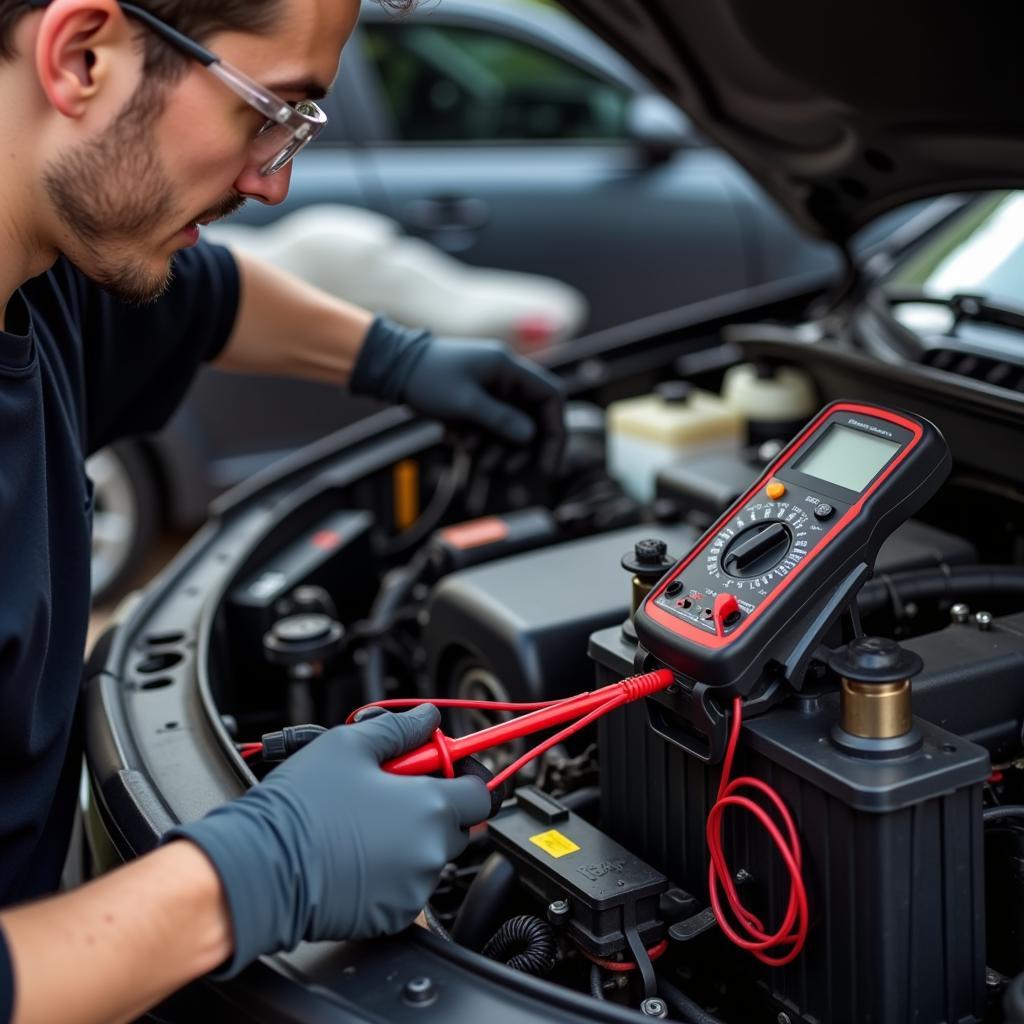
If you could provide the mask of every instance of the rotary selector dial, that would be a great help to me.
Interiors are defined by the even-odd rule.
[[[736,578],[753,578],[775,567],[788,553],[792,544],[792,534],[786,525],[775,522],[768,524],[759,524],[748,527],[735,537],[727,546],[721,558],[721,565],[725,572]]]
[[[706,567],[708,575],[729,588],[764,593],[771,584],[791,572],[806,554],[809,545],[810,515],[804,508],[789,502],[768,501],[751,504],[719,531],[708,549]]]

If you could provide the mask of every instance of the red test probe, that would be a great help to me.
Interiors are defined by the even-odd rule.
[[[430,702],[438,707],[483,708],[494,710],[524,711],[528,713],[462,737],[448,737],[438,728],[432,741],[415,750],[384,763],[383,769],[396,774],[416,775],[440,772],[447,777],[453,777],[455,763],[471,755],[567,722],[573,723],[536,746],[493,777],[488,783],[488,790],[494,790],[534,758],[614,709],[665,689],[674,682],[673,673],[666,668],[623,680],[596,690],[560,700],[522,704],[447,699],[427,700],[384,700],[364,707],[406,708]],[[361,708],[348,717],[349,723],[365,708]]]

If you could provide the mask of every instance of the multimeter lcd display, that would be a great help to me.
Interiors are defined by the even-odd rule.
[[[861,491],[876,475],[901,447],[899,443],[833,423],[818,443],[792,467],[803,473],[854,491]]]

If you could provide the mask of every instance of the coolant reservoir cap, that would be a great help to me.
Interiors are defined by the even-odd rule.
[[[813,380],[802,370],[793,366],[761,361],[733,366],[727,371],[723,382],[722,397],[730,407],[752,420],[761,423],[787,423],[808,418],[818,406]]]
[[[695,388],[692,383],[682,380],[670,380],[657,384],[653,392],[667,404],[685,404],[693,395]]]
[[[881,684],[902,681],[919,673],[923,667],[923,662],[919,655],[903,648],[893,639],[881,637],[859,637],[835,653],[829,660],[829,667],[840,676],[856,683]]]
[[[340,624],[326,615],[318,613],[301,613],[278,620],[263,638],[264,655],[273,664],[293,665],[308,660],[320,660],[331,656],[340,648],[344,635],[344,629]]]

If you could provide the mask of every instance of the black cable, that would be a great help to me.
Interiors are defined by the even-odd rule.
[[[600,967],[596,964],[592,964],[590,970],[590,991],[593,998],[603,1001],[607,1000],[603,987],[603,978]]]
[[[721,1020],[707,1011],[675,985],[659,977],[658,982],[658,993],[670,1006],[685,1024],[722,1024]]]
[[[436,486],[428,506],[411,526],[387,543],[379,553],[385,557],[391,557],[411,551],[440,525],[456,497],[465,489],[472,470],[472,455],[462,444],[456,444],[452,463]]]
[[[385,576],[371,609],[366,628],[372,639],[364,646],[365,660],[362,666],[362,700],[364,704],[377,702],[386,698],[384,682],[385,654],[381,639],[381,635],[393,620],[429,566],[429,553],[422,548],[406,565],[393,570]]]
[[[485,946],[482,952],[485,957],[501,962],[514,969],[536,976],[541,976],[550,972],[556,963],[557,946],[554,931],[551,925],[534,916],[522,915],[506,921]]]
[[[497,928],[502,907],[509,905],[517,886],[517,872],[511,861],[501,853],[492,853],[483,864],[467,891],[452,927],[453,938],[458,944],[478,952]]]
[[[424,917],[428,925],[429,930],[447,942],[453,942],[452,937],[438,917],[431,904],[428,901],[423,908]]]
[[[1022,824],[1024,824],[1024,805],[1014,805],[1009,804],[986,808],[983,812],[983,823],[987,824],[1005,819],[1020,819]]]
[[[862,589],[858,597],[858,604],[862,614],[869,614],[894,606],[897,600],[902,606],[912,602],[947,600],[959,600],[972,594],[987,597],[1024,597],[1024,569],[1013,566],[944,566],[934,568],[893,573],[882,579],[869,581]]]
[[[644,944],[640,938],[636,907],[633,902],[626,902],[621,909],[621,916],[624,934],[629,952],[632,956],[642,982],[644,999],[654,998],[657,993],[657,980],[652,960]]]

